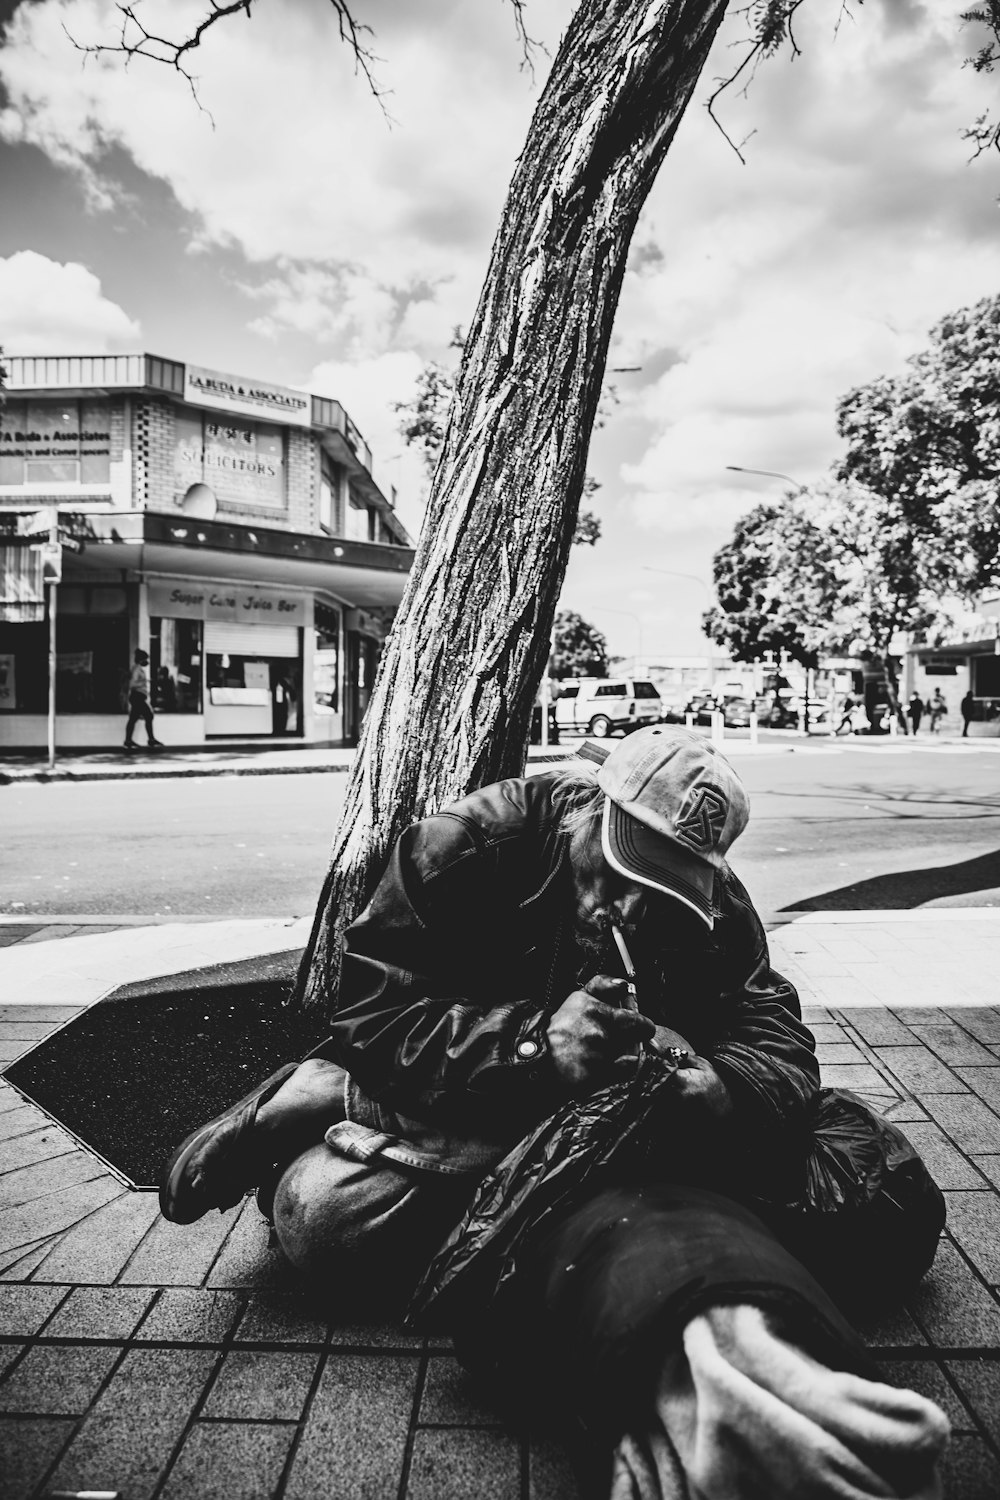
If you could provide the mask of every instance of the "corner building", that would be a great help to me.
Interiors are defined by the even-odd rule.
[[[394,513],[394,496],[374,478],[372,452],[339,401],[147,354],[90,357],[7,357],[6,402],[0,409],[0,747],[42,747],[47,735],[49,619],[39,534],[26,535],[55,506],[62,543],[61,578],[56,590],[56,743],[61,749],[117,746],[122,743],[129,673],[135,648],[147,649],[157,737],[170,746],[249,738],[340,745],[356,743],[381,649],[414,559],[410,539]]]

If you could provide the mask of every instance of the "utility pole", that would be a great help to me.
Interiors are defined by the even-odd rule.
[[[60,531],[58,506],[53,505],[25,518],[19,529],[28,536],[47,535],[47,541],[31,544],[31,548],[41,553],[43,587],[47,588],[49,628],[48,659],[48,698],[47,731],[48,769],[54,770],[56,758],[56,688],[57,666],[57,591],[62,575],[62,553],[64,544],[76,551],[83,551],[83,545],[69,535],[63,536]]]

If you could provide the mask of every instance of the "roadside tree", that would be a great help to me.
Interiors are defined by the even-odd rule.
[[[553,676],[559,679],[592,676],[606,676],[608,672],[607,642],[603,634],[574,611],[561,611],[555,616],[554,643],[550,668]]]
[[[950,538],[952,557],[942,557],[941,589],[970,593],[995,582],[1000,571],[1000,529],[997,522],[997,504],[1000,499],[1000,294],[950,314],[931,331],[929,346],[909,360],[907,370],[897,377],[883,377],[848,393],[838,405],[838,430],[848,446],[835,471],[841,479],[858,482],[883,500],[899,524],[908,528],[915,545],[926,539],[932,546],[943,532]]]

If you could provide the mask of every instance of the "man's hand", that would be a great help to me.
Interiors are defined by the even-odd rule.
[[[709,1118],[720,1122],[729,1118],[733,1110],[732,1101],[728,1090],[711,1063],[702,1057],[693,1054],[679,1065],[673,1079],[673,1087],[676,1094],[682,1101],[685,1114],[689,1111],[696,1117]]]
[[[615,1061],[622,1056],[635,1052],[640,1042],[652,1038],[656,1029],[649,1019],[635,1012],[617,1008],[585,990],[574,990],[550,1018],[547,1032],[550,1051],[559,1078],[575,1092],[581,1093],[609,1082]],[[597,975],[589,984],[602,993],[623,993],[624,982]]]

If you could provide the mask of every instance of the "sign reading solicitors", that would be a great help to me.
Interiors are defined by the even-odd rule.
[[[311,425],[311,400],[308,395],[291,389],[207,369],[187,364],[185,368],[185,400],[190,403],[258,418],[307,427]]]
[[[305,601],[303,596],[248,588],[236,585],[164,581],[148,584],[148,608],[150,616],[278,625],[301,626],[305,625]]]

